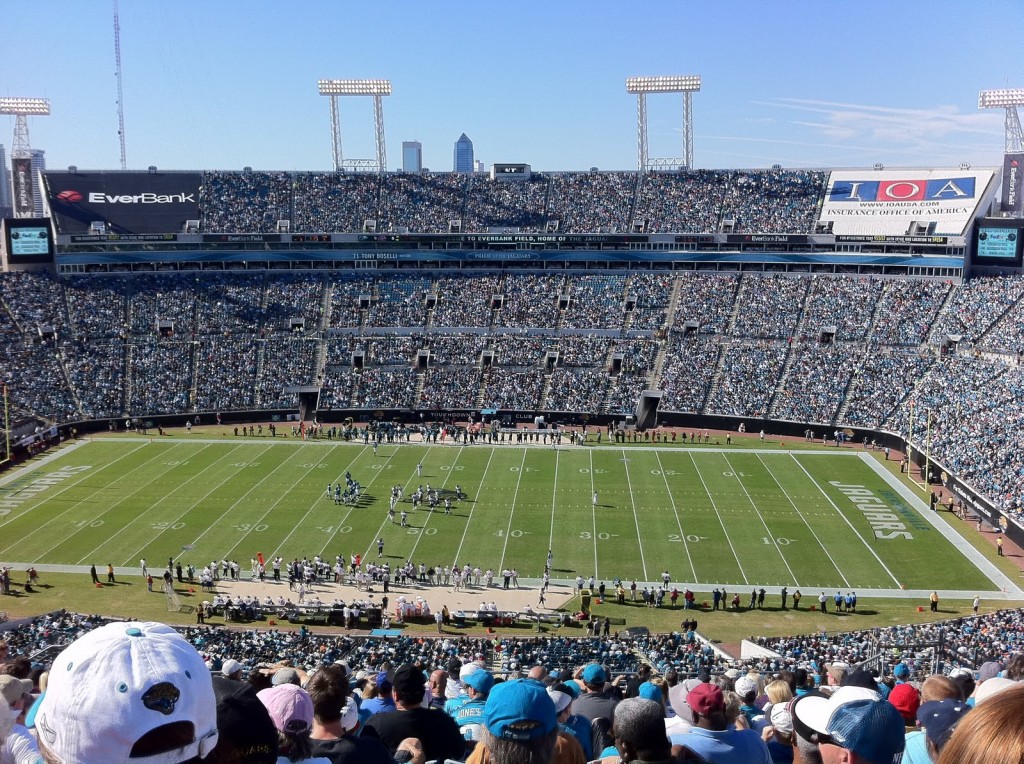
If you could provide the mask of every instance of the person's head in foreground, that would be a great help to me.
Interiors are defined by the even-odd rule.
[[[650,699],[637,697],[624,700],[617,705],[614,712],[613,731],[616,746],[622,762],[643,761],[661,761],[671,758],[671,748],[665,731],[664,712],[662,704]]]
[[[847,686],[841,687],[828,697],[816,693],[808,694],[793,701],[791,708],[794,726],[801,728],[801,735],[817,744],[822,760],[825,764],[892,764],[896,756],[904,751],[905,731],[902,717],[893,705],[881,699],[880,694],[864,687]]]
[[[311,757],[310,736],[313,724],[314,710],[313,702],[306,691],[294,684],[287,683],[261,690],[256,696],[266,708],[278,732],[279,744],[279,753],[290,761],[299,761]]]
[[[173,629],[157,622],[110,623],[87,633],[68,646],[54,661],[47,689],[36,716],[39,746],[46,762],[53,764],[128,764],[175,764],[203,760],[218,744],[217,707],[211,675],[197,651]]]
[[[557,740],[558,730],[555,704],[541,683],[527,679],[516,679],[495,685],[489,694],[484,710],[484,743],[494,764],[547,764],[551,762]]]
[[[1024,684],[1001,691],[980,703],[958,723],[942,749],[938,760],[939,764],[1017,764],[1024,761],[1024,714],[1020,713],[1024,705]]]

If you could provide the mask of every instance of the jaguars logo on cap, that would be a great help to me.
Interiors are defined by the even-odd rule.
[[[169,682],[161,682],[150,687],[142,696],[142,700],[145,707],[151,710],[157,711],[168,716],[174,712],[175,706],[180,697],[180,692],[176,686]]]

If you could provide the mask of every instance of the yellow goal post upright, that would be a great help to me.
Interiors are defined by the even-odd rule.
[[[5,449],[0,459],[0,465],[10,461],[11,457],[10,421],[9,412],[8,388],[5,383],[2,387],[3,411],[3,423],[4,443]]]
[[[915,403],[913,399],[908,404],[909,413],[908,424],[907,451],[906,455],[907,461],[907,478],[922,490],[927,491],[928,486],[927,479],[927,474],[930,457],[930,434],[931,416],[928,417],[928,425],[926,431],[926,441],[924,454],[925,462],[918,472],[921,479],[914,479],[914,448]]]

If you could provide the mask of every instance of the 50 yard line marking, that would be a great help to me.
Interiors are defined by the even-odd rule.
[[[596,578],[598,574],[597,532],[596,513],[596,502],[592,501],[592,536],[594,552],[594,574]],[[594,477],[593,449],[588,451],[590,462],[590,471],[591,493],[596,493]]]
[[[686,538],[672,493],[668,483],[666,474],[658,452],[655,453],[659,469],[662,475],[666,489],[680,533],[680,537],[683,543],[693,576],[693,580],[694,584],[700,584],[699,580],[697,576]]]
[[[806,469],[791,451],[790,455],[793,460],[814,484],[840,517],[842,517],[845,522],[871,553],[897,586],[901,584],[892,572],[881,559],[877,553],[867,542],[861,535],[846,516],[829,496],[818,482]]]
[[[551,519],[548,548],[550,552],[553,548],[553,544],[555,521],[555,515],[557,500],[558,476],[559,455],[560,451],[556,449],[555,454],[554,480],[552,492],[552,498]]]
[[[463,546],[478,502],[483,487],[485,483],[486,477],[488,471],[496,449],[492,447],[490,454],[476,491],[478,498],[474,500],[467,519],[459,546],[455,554],[454,563],[456,563],[461,555]]]
[[[412,548],[407,558],[411,560],[415,551],[424,535],[430,520],[436,511],[429,511],[420,529],[420,531],[417,535]],[[456,452],[456,457],[449,466],[452,467],[456,466],[462,454],[465,447],[461,447]],[[442,484],[438,488],[443,490],[455,469],[449,469]],[[376,542],[374,538],[366,555],[370,555],[369,554]]]
[[[523,448],[523,458],[518,475],[511,508],[509,514],[508,525],[506,531],[503,545],[502,554],[498,567],[499,571],[504,569],[504,561],[509,537],[512,527],[512,522],[513,518],[522,476],[524,472],[526,457],[529,449]]]
[[[636,508],[628,465],[629,463],[623,448],[622,453],[624,466],[627,480],[627,484],[637,533],[637,539],[645,581],[649,578],[648,577],[643,550],[643,545]]]

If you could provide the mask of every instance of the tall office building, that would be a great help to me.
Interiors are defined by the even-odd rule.
[[[402,168],[405,173],[420,173],[422,170],[422,144],[418,141],[402,141]]]
[[[472,173],[474,170],[474,151],[472,142],[464,132],[456,142],[454,148],[454,171],[460,173]]]
[[[33,185],[33,198],[34,214],[38,217],[43,217],[43,190],[40,175],[46,168],[45,155],[45,151],[40,149],[31,149],[31,166]]]
[[[11,199],[11,180],[7,164],[7,160],[4,146],[0,143],[0,217],[10,217],[14,214]]]

